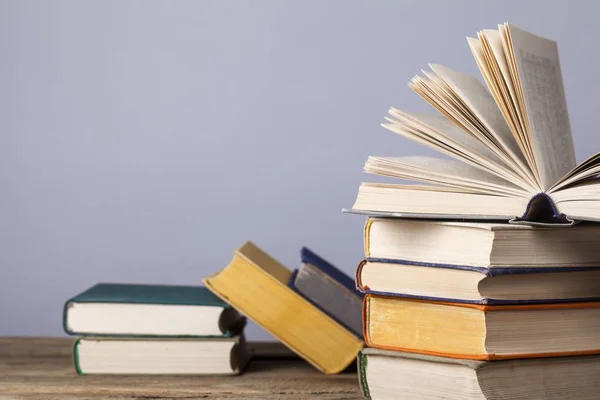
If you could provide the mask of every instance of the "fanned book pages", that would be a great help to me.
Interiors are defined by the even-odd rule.
[[[421,184],[362,183],[352,211],[372,215],[425,218],[509,220],[516,222],[548,224],[571,224],[576,220],[600,220],[600,152],[576,166],[574,150],[556,42],[534,35],[506,22],[495,30],[483,30],[474,38],[468,38],[468,43],[487,87],[476,78],[436,64],[430,64],[431,70],[413,78],[408,86],[438,111],[440,115],[417,114],[391,108],[383,126],[394,133],[434,149],[454,159],[418,156],[408,157],[369,157],[364,168],[365,172],[381,176],[415,181]]]

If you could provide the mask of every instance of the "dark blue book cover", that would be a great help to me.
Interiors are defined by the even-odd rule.
[[[361,337],[362,333],[360,318],[363,294],[357,290],[353,278],[343,272],[332,264],[305,247],[301,251],[301,261],[304,267],[294,270],[288,283],[289,287],[340,324],[356,334]],[[313,267],[320,272],[317,274],[309,269]]]

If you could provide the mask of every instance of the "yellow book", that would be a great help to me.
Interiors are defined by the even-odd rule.
[[[352,363],[363,346],[363,342],[353,334],[288,287],[291,271],[250,242],[246,243],[236,251],[230,264],[218,273],[202,280],[211,291],[255,322],[295,352],[324,373],[337,373]]]
[[[600,302],[496,305],[481,305],[420,300],[366,294],[363,305],[363,322],[364,336],[367,346],[382,349],[447,357],[477,360],[492,360],[534,358],[576,355],[600,354]]]

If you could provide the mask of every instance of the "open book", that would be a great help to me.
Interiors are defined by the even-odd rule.
[[[419,185],[367,183],[361,185],[352,211],[374,215],[427,218],[493,219],[558,224],[572,224],[574,220],[600,220],[600,152],[577,166],[576,163],[556,42],[529,33],[507,22],[494,30],[478,31],[478,38],[468,38],[468,42],[487,87],[475,78],[436,64],[430,65],[432,71],[423,71],[423,76],[415,76],[408,85],[442,115],[416,114],[391,108],[383,126],[391,131],[432,148],[455,159],[427,157],[369,157],[364,168],[366,173],[423,182]]]

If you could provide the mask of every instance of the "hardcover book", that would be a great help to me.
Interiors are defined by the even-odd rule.
[[[64,306],[63,317],[64,330],[70,335],[151,336],[201,337],[231,337],[242,331],[246,321],[242,315],[204,287],[198,286],[152,285],[113,283],[100,283],[67,301]]]
[[[369,157],[364,168],[367,173],[393,178],[413,180],[422,184],[409,185],[378,183],[362,183],[353,208],[354,212],[398,217],[460,219],[486,219],[545,224],[572,224],[577,220],[600,221],[600,198],[599,191],[600,153],[592,156],[580,164],[576,164],[557,45],[554,41],[537,36],[506,22],[496,30],[488,29],[479,32],[477,38],[468,38],[469,45],[488,89],[476,78],[436,64],[430,64],[431,70],[413,78],[409,86],[442,115],[418,114],[391,108],[383,126],[394,133],[434,149],[454,159],[427,157]]]
[[[313,252],[306,248],[302,248],[301,253],[302,266],[294,271],[290,280],[289,286],[328,315],[353,332],[358,336],[362,336],[362,322],[361,318],[362,300],[362,294],[356,290],[355,284],[353,279]]]
[[[363,314],[364,339],[368,347],[474,360],[492,360],[592,354],[600,354],[600,302],[495,306],[425,301],[367,294],[364,299]]]
[[[475,267],[492,272],[497,269],[528,268],[532,267],[551,268],[592,267],[600,266],[600,224],[582,223],[567,229],[545,228],[509,224],[495,223],[451,222],[418,220],[369,218],[365,226],[364,235],[365,255],[369,261],[376,261],[464,267]]]
[[[198,339],[164,338],[103,338],[86,337],[78,339],[74,346],[74,360],[76,371],[81,375],[107,374],[134,375],[232,375],[239,374],[249,361],[250,355],[243,336],[235,336],[228,338],[206,338]]]
[[[204,279],[204,284],[218,296],[248,317],[322,372],[329,373],[340,372],[352,362],[363,345],[362,340],[290,288],[288,285],[292,272],[252,243],[248,241],[236,251],[229,265],[216,274]]]
[[[571,399],[592,400],[598,397],[598,387],[600,372],[600,356],[586,356],[496,361],[475,361],[365,348],[358,356],[359,381],[365,399],[385,399],[434,400],[440,399],[465,400],[549,399]]]
[[[491,269],[463,266],[433,265],[421,265],[409,263],[389,262],[374,262],[365,260],[359,264],[356,274],[357,287],[364,293],[437,301],[495,305],[506,304],[522,304],[596,301],[600,300],[600,267],[580,268],[499,268]]]

